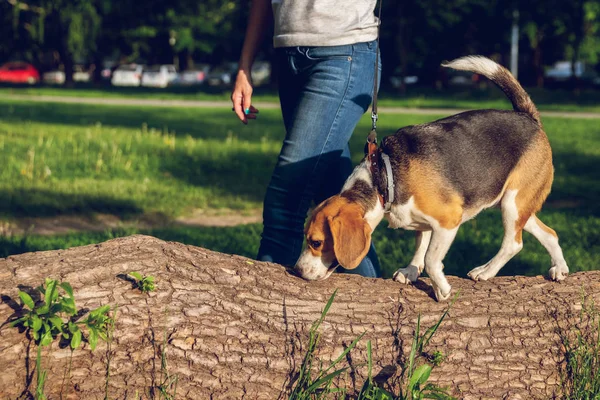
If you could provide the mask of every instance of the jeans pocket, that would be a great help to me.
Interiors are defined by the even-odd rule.
[[[306,58],[313,61],[342,59],[351,60],[353,53],[353,49],[351,45],[345,45],[341,46],[327,46],[311,47],[307,49],[306,54]]]

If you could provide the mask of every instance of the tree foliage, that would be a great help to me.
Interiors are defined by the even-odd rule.
[[[156,0],[141,2],[130,0],[113,1],[109,0],[0,0],[0,60],[15,58],[30,60],[44,66],[64,65],[66,69],[74,62],[98,62],[109,59],[118,62],[136,61],[149,63],[174,61],[184,67],[195,61],[214,63],[236,60],[242,45],[250,3],[230,0],[174,0],[167,2]],[[492,56],[507,65],[510,52],[510,32],[515,9],[519,12],[521,69],[525,82],[543,84],[543,68],[559,60],[579,60],[596,66],[600,60],[600,0],[531,0],[527,2],[512,0],[408,0],[397,2],[383,2],[381,45],[384,58],[384,74],[390,74],[398,65],[404,73],[416,73],[432,81],[439,79],[439,64],[442,60],[475,53]],[[269,54],[270,43],[266,40],[263,51]]]

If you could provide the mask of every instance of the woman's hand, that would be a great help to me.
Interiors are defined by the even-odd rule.
[[[256,119],[258,111],[256,108],[251,105],[251,99],[253,90],[249,72],[243,69],[240,69],[237,74],[235,83],[231,98],[233,106],[232,110],[236,113],[237,117],[245,124],[247,124],[249,119]]]

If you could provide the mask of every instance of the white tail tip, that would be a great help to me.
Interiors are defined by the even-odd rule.
[[[461,70],[474,72],[488,77],[492,76],[496,73],[500,66],[495,62],[486,57],[480,56],[468,56],[459,58],[449,62],[441,64],[445,67],[451,68],[457,70]]]

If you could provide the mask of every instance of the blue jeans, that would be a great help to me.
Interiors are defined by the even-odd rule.
[[[304,225],[308,210],[313,202],[317,204],[329,197],[339,193],[346,179],[353,170],[348,143],[357,124],[371,103],[374,77],[374,66],[377,55],[376,41],[349,45],[322,47],[294,47],[277,49],[279,76],[279,93],[286,135],[278,160],[265,196],[263,213],[264,227],[257,259],[293,266],[299,257],[304,239]],[[349,272],[369,277],[380,277],[379,261],[372,245],[369,253],[356,269]]]

